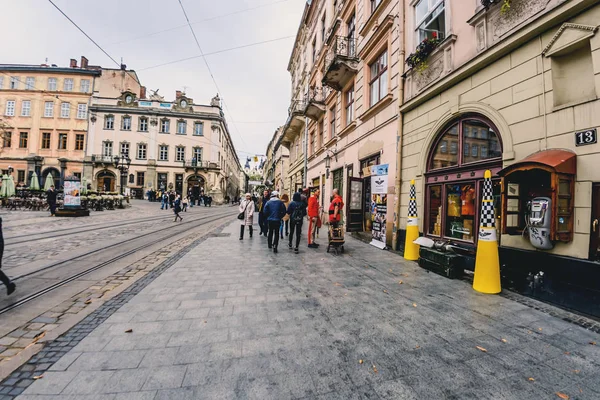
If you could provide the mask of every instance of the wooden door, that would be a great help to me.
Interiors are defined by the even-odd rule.
[[[592,186],[592,199],[591,222],[590,248],[589,257],[592,260],[596,261],[600,261],[600,183],[597,183]]]
[[[360,178],[348,177],[348,184],[346,202],[346,231],[351,232],[356,232],[363,231],[363,217],[364,211],[363,206],[364,186],[363,179]]]

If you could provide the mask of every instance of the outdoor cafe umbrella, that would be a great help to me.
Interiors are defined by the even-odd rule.
[[[39,180],[36,172],[34,171],[32,175],[30,184],[29,189],[32,190],[40,190]]]
[[[7,197],[11,197],[15,195],[16,192],[15,187],[14,179],[12,175],[10,175],[8,180],[7,182],[6,195]]]
[[[48,174],[45,181],[44,188],[45,191],[48,191],[53,184],[54,186],[54,179],[52,175],[52,173],[48,173]]]
[[[7,197],[8,175],[7,176],[6,174],[2,176],[2,185],[0,189],[0,197]]]

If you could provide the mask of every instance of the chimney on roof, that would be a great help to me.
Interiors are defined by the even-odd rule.
[[[122,71],[123,69],[124,71],[128,69],[127,68],[126,64],[121,63],[120,67]]]
[[[88,67],[88,63],[89,61],[85,56],[81,56],[81,63],[80,67],[83,69],[86,69]]]
[[[77,68],[77,60],[75,59],[70,59],[70,68]]]
[[[140,99],[146,99],[146,88],[145,86],[141,86],[140,91]]]
[[[178,99],[182,96],[182,92],[178,90],[176,92],[176,99]]]

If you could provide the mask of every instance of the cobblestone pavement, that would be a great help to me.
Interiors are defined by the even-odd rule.
[[[599,399],[600,391],[600,335],[504,297],[476,294],[466,282],[449,280],[424,270],[393,255],[347,237],[346,255],[336,256],[303,247],[299,256],[289,253],[284,241],[279,254],[268,253],[263,236],[237,241],[238,223],[233,223],[221,234],[191,245],[178,261],[164,265],[97,310],[68,333],[48,345],[50,353],[41,354],[3,384],[0,394],[25,391],[17,399],[470,399]]]

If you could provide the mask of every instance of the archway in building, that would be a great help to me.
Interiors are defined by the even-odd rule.
[[[427,236],[460,242],[469,245],[476,245],[479,225],[479,216],[483,187],[484,173],[487,169],[492,171],[493,190],[497,229],[500,224],[500,179],[497,173],[502,169],[502,146],[501,135],[491,121],[478,114],[467,114],[451,121],[439,132],[429,149],[426,167],[424,195],[425,203],[425,215],[424,232]]]
[[[53,180],[54,181],[54,185],[57,190],[61,189],[60,184],[60,172],[57,168],[51,167],[49,167],[42,171],[42,178],[40,183],[42,188],[45,187],[46,181],[46,179],[51,172]]]
[[[116,177],[115,174],[107,170],[103,170],[98,173],[96,177],[97,186],[97,190],[101,192],[115,192]]]
[[[206,182],[204,177],[200,175],[190,175],[187,179],[187,185],[186,194],[191,188],[192,196],[196,196],[196,198],[205,192],[205,188]]]

